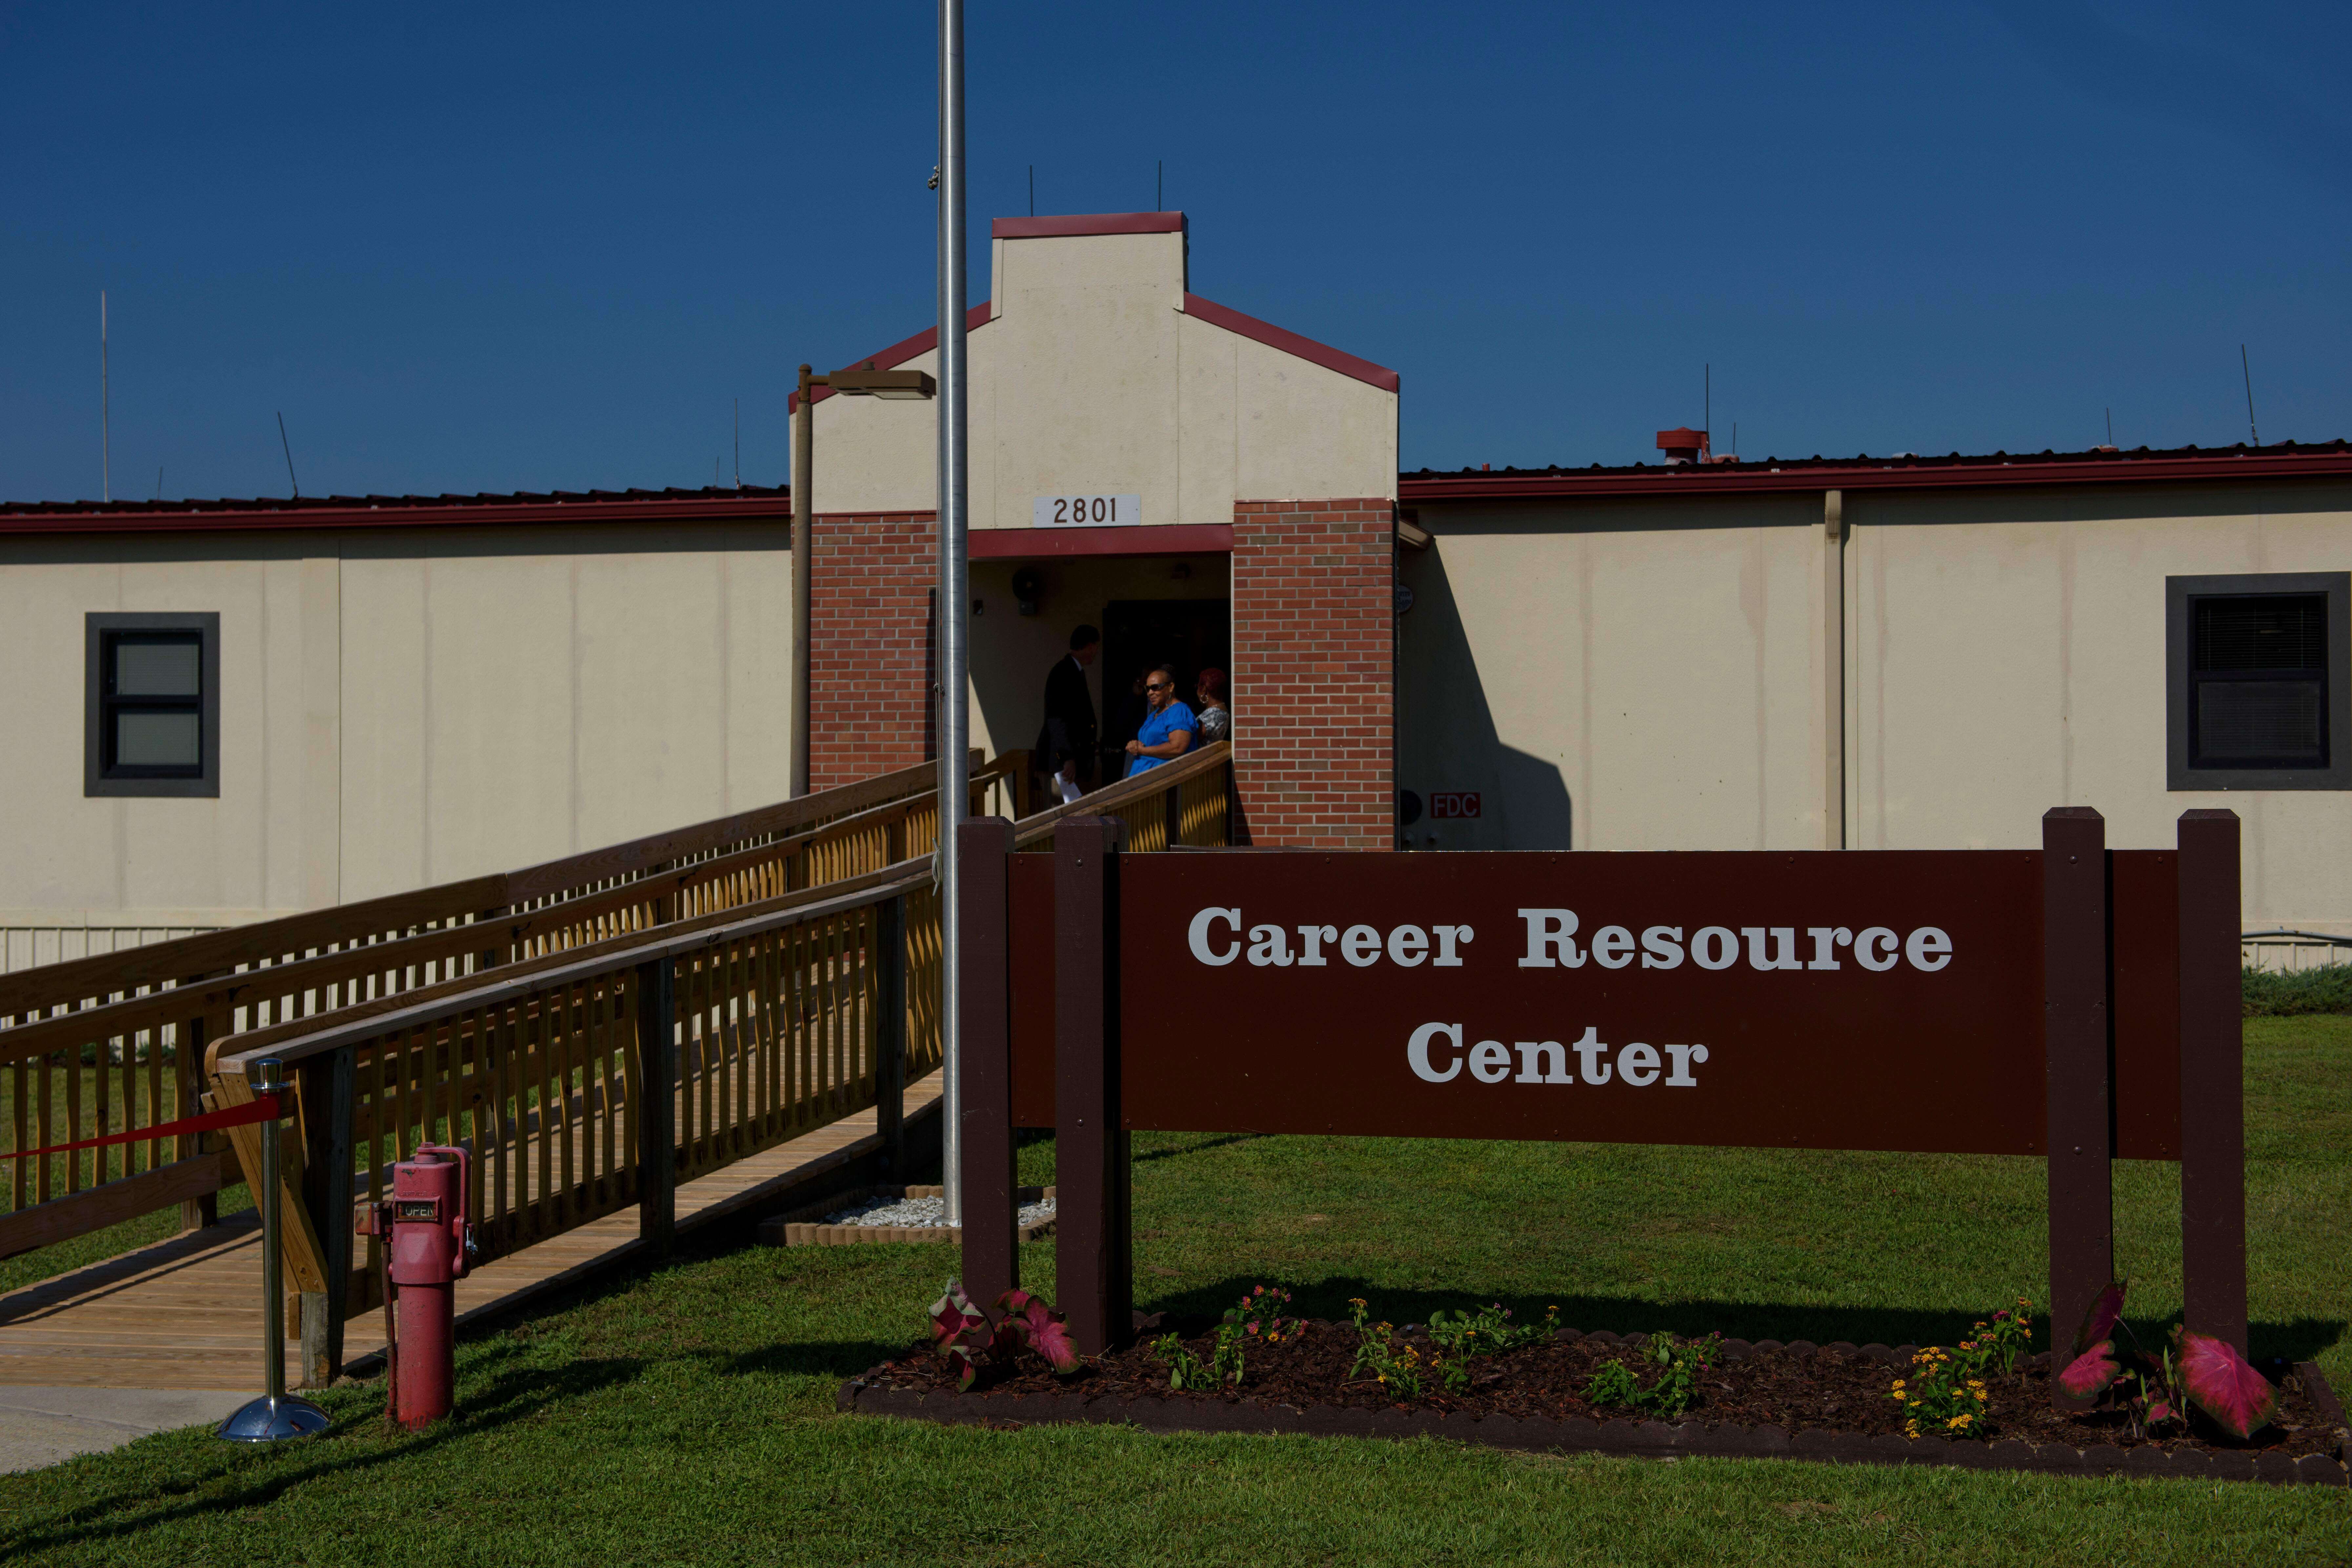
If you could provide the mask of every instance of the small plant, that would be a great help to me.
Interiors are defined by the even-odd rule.
[[[996,1304],[999,1316],[993,1323],[969,1300],[959,1280],[950,1280],[942,1296],[929,1309],[934,1351],[959,1366],[959,1390],[970,1391],[983,1367],[1008,1367],[1023,1349],[1034,1351],[1059,1375],[1067,1377],[1079,1370],[1082,1363],[1067,1331],[1065,1314],[1051,1310],[1043,1300],[1018,1288],[1004,1292]]]
[[[1208,1391],[1217,1387],[1220,1378],[1213,1364],[1202,1361],[1184,1349],[1178,1336],[1171,1332],[1160,1335],[1152,1344],[1153,1352],[1171,1370],[1170,1387],[1178,1390]]]
[[[1360,1349],[1349,1376],[1369,1373],[1385,1391],[1401,1399],[1418,1398],[1422,1393],[1422,1359],[1418,1350],[1393,1339],[1393,1326],[1386,1321],[1370,1323],[1368,1304],[1364,1299],[1350,1299],[1351,1320],[1360,1335]]]
[[[1984,1379],[1968,1375],[1977,1370],[1973,1357],[1957,1357],[1946,1347],[1927,1346],[1913,1353],[1909,1376],[1894,1381],[1891,1397],[1904,1406],[1906,1436],[1917,1438],[1926,1431],[1943,1436],[1981,1436],[1987,1426],[1988,1388]]]
[[[1459,1391],[1470,1385],[1473,1360],[1500,1354],[1549,1337],[1558,1327],[1558,1307],[1549,1308],[1541,1323],[1513,1325],[1511,1310],[1496,1303],[1475,1311],[1438,1310],[1432,1312],[1427,1329],[1434,1348],[1431,1367],[1442,1376],[1450,1389]]]
[[[1293,1299],[1286,1289],[1258,1285],[1223,1315],[1223,1323],[1254,1342],[1273,1344],[1297,1336],[1304,1325],[1297,1320],[1282,1316]]]
[[[1164,1334],[1153,1342],[1154,1352],[1170,1367],[1171,1389],[1205,1391],[1228,1383],[1238,1387],[1244,1379],[1248,1353],[1253,1346],[1278,1344],[1296,1338],[1305,1330],[1301,1321],[1283,1316],[1292,1299],[1286,1289],[1258,1285],[1226,1311],[1213,1334],[1210,1358],[1205,1362],[1184,1349],[1176,1334]]]
[[[1720,1334],[1711,1334],[1704,1339],[1677,1342],[1671,1333],[1661,1331],[1640,1342],[1636,1352],[1638,1361],[1659,1369],[1650,1385],[1643,1386],[1636,1373],[1618,1358],[1601,1364],[1588,1384],[1585,1397],[1595,1405],[1639,1409],[1666,1415],[1680,1415],[1696,1403],[1698,1373],[1716,1361],[1720,1342]]]
[[[2275,1415],[2274,1390],[2229,1342],[2174,1325],[2171,1346],[2154,1357],[2140,1347],[2121,1317],[2128,1282],[2117,1281],[2096,1296],[2075,1338],[2071,1358],[2057,1377],[2065,1393],[2126,1411],[2137,1437],[2175,1422],[2185,1426],[2187,1409],[2192,1405],[2229,1435],[2243,1442]],[[2119,1348],[2114,1335],[2119,1326],[2135,1342],[2129,1350]]]
[[[1903,1406],[1906,1436],[1981,1436],[1988,1432],[1990,1395],[1985,1373],[2010,1373],[2030,1348],[2032,1321],[2031,1300],[2020,1297],[2015,1312],[2004,1309],[1974,1324],[1970,1336],[1953,1347],[1930,1346],[1915,1352],[1908,1375],[1894,1382],[1890,1397]]]

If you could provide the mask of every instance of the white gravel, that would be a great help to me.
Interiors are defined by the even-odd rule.
[[[824,1224],[844,1226],[927,1227],[944,1225],[945,1203],[940,1197],[894,1199],[878,1196],[826,1215]],[[1054,1217],[1056,1200],[1048,1198],[1022,1205],[1017,1222],[1025,1226]]]

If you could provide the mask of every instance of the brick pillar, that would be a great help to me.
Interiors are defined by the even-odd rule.
[[[1384,498],[1236,502],[1232,564],[1233,667],[1236,786],[1249,840],[1259,845],[1357,850],[1394,848],[1393,714],[1394,504]]]
[[[810,787],[818,791],[925,761],[933,742],[935,717],[931,698],[930,594],[937,583],[937,522],[928,514],[858,514],[817,517],[811,616]]]

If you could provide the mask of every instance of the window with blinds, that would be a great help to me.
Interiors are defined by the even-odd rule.
[[[2192,597],[2193,650],[2189,697],[2191,766],[2200,768],[2315,768],[2327,766],[2330,743],[2327,721],[2328,622],[2326,595],[2310,595]]]
[[[2178,791],[2352,790],[2352,573],[2275,573],[2166,578],[2168,789]]]

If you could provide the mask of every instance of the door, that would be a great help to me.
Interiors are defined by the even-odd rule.
[[[1192,708],[1198,672],[1210,667],[1230,672],[1230,599],[1202,599],[1113,601],[1107,605],[1103,625],[1103,779],[1106,784],[1125,775],[1125,743],[1136,736],[1148,710],[1140,688],[1146,670],[1164,662],[1177,670],[1178,699]]]

